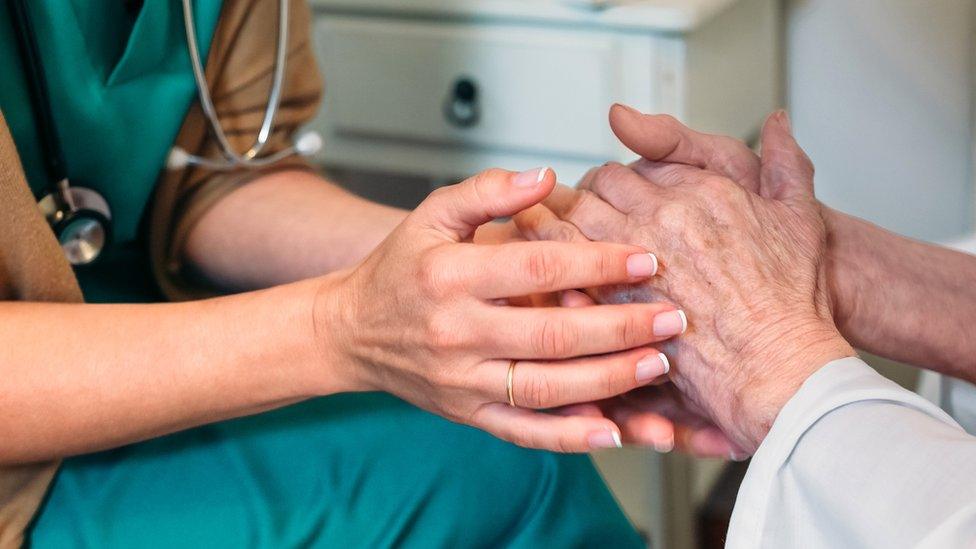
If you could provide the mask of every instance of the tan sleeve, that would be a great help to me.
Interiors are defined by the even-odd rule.
[[[3,116],[0,111],[0,301],[28,301],[81,302],[82,295],[73,273],[50,228],[40,212],[25,179],[16,149]],[[0,549],[21,547],[24,531],[38,508],[58,467],[58,462],[0,467]]]
[[[231,144],[241,153],[253,144],[265,113],[274,69],[278,29],[278,3],[259,0],[225,2],[206,62],[206,77],[219,118]],[[149,215],[148,240],[154,275],[163,293],[172,300],[197,299],[217,295],[216,291],[188,277],[183,261],[185,241],[195,225],[214,204],[240,186],[266,173],[291,169],[314,170],[313,166],[301,157],[292,156],[274,165],[260,169],[238,169],[226,172],[217,172],[193,166],[177,171],[164,171],[157,186]],[[270,139],[262,154],[272,153],[290,146],[292,136],[298,128],[311,120],[318,110],[322,89],[311,40],[311,14],[305,0],[291,0],[287,64],[281,103]],[[174,143],[192,154],[213,158],[220,158],[220,148],[199,105],[195,100]]]

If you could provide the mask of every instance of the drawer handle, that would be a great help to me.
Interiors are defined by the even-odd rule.
[[[444,115],[452,125],[462,128],[469,128],[474,126],[480,121],[481,111],[479,97],[479,90],[477,84],[473,79],[466,77],[460,77],[453,84],[444,104]]]

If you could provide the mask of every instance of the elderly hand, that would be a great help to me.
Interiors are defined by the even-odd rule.
[[[687,165],[707,170],[726,176],[752,192],[759,194],[769,189],[760,185],[763,160],[741,141],[730,137],[696,132],[669,115],[646,115],[629,107],[617,104],[611,110],[610,121],[613,131],[623,144],[643,158],[630,166],[636,171],[643,174],[658,162]],[[857,344],[872,347],[878,344],[861,332],[873,330],[865,325],[859,326],[853,322],[854,311],[884,310],[884,303],[862,303],[863,299],[871,290],[860,275],[858,265],[863,266],[863,250],[872,246],[891,246],[890,239],[877,238],[879,230],[868,230],[867,223],[820,204],[821,212],[827,226],[827,246],[826,255],[828,292],[834,319],[841,333]]]
[[[656,320],[677,315],[672,304],[601,305],[585,311],[566,308],[521,308],[508,305],[508,298],[589,286],[639,282],[655,274],[657,262],[643,249],[630,245],[595,243],[522,242],[482,245],[469,242],[477,228],[495,218],[511,215],[546,198],[556,183],[550,170],[536,170],[519,174],[493,169],[460,184],[435,191],[355,271],[327,279],[314,310],[326,361],[344,365],[348,391],[383,390],[455,421],[476,426],[517,444],[536,448],[577,452],[620,445],[620,430],[611,420],[585,415],[554,415],[535,411],[614,397],[655,380],[665,372],[660,353],[649,345],[677,334],[654,329]],[[518,360],[512,381],[512,395],[518,408],[509,406],[508,376],[510,360]]]
[[[763,169],[756,180],[739,182],[693,166],[644,162],[641,175],[627,167],[611,164],[590,173],[579,192],[562,190],[547,203],[552,212],[542,211],[542,205],[516,218],[525,231],[548,239],[568,233],[562,222],[572,223],[590,240],[636,243],[654,252],[661,259],[662,275],[654,281],[601,293],[602,301],[624,302],[669,299],[688,312],[690,328],[684,336],[663,348],[672,360],[671,377],[680,390],[696,403],[741,447],[752,452],[761,442],[782,406],[810,374],[831,360],[853,355],[853,350],[838,333],[831,316],[824,269],[825,230],[819,207],[813,196],[813,167],[792,138],[784,115],[773,118],[763,131]]]

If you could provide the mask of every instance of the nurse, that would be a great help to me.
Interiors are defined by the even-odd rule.
[[[275,2],[199,2],[192,9],[207,95],[195,85],[180,5],[168,1],[49,0],[26,5],[47,98],[40,102],[20,19],[0,18],[0,439],[0,547],[28,541],[33,547],[114,546],[638,546],[642,545],[587,458],[518,448],[470,426],[530,448],[576,452],[620,446],[621,430],[612,420],[563,407],[608,398],[652,382],[667,371],[667,362],[653,345],[684,330],[683,314],[667,304],[633,304],[582,309],[513,307],[507,299],[647,279],[657,272],[654,256],[638,246],[590,243],[522,242],[510,225],[486,224],[542,201],[555,186],[555,174],[545,168],[516,173],[495,169],[435,193],[412,213],[373,204],[341,191],[289,150],[296,128],[314,116],[320,91],[309,41],[307,7],[295,0],[283,40],[286,65],[276,60],[280,13]],[[97,263],[72,270],[67,262],[99,242],[90,223],[58,242],[53,233],[67,210],[44,220],[36,200],[65,189],[61,177],[105,200],[80,204],[96,211],[112,234]],[[258,158],[279,154],[280,162],[225,168],[182,162],[163,170],[172,148],[205,159],[221,159],[224,148],[196,96],[209,95],[228,145],[240,154],[253,145],[267,119],[269,97],[278,67],[284,67],[280,103]]]

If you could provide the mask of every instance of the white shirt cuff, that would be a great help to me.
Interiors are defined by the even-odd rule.
[[[882,376],[858,358],[852,357],[831,362],[823,367],[808,379],[780,412],[769,433],[754,456],[738,495],[729,530],[729,547],[761,547],[771,495],[777,488],[778,474],[787,462],[803,435],[820,419],[834,410],[852,403],[864,401],[885,401],[915,409],[953,426],[958,425],[948,414],[913,392],[908,391]]]

